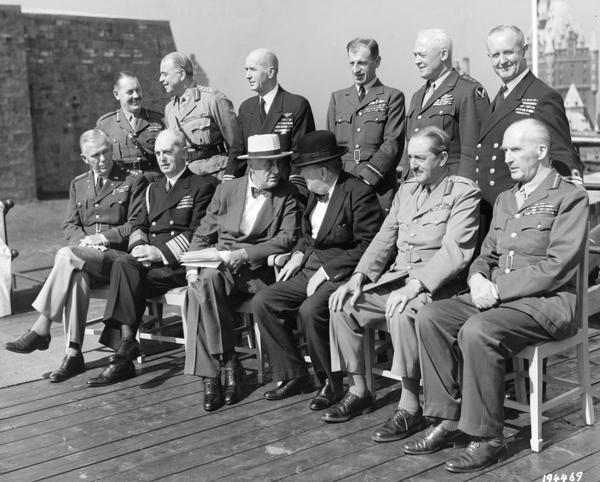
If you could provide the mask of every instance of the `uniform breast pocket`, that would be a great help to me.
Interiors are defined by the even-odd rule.
[[[521,230],[525,231],[528,230],[545,231],[549,231],[552,227],[553,222],[555,218],[541,218],[534,216],[524,216],[521,225]]]
[[[353,113],[343,113],[337,112],[335,120],[335,131],[337,142],[340,144],[346,145],[350,144],[352,127],[351,125]]]
[[[445,231],[446,227],[450,214],[450,210],[448,209],[432,210],[423,216],[422,225],[425,226],[439,227]]]
[[[182,128],[185,132],[192,140],[194,142],[198,144],[210,144],[210,130],[212,122],[210,117],[200,117],[198,118],[191,119],[183,124]]]
[[[454,117],[456,112],[454,105],[445,105],[443,106],[432,106],[430,116],[430,124],[438,127],[446,131],[450,129],[454,123]]]
[[[364,132],[362,137],[362,143],[374,147],[378,147],[381,143],[383,139],[383,136],[388,117],[387,111],[381,110],[382,111],[365,112],[362,117],[363,119],[363,126]]]

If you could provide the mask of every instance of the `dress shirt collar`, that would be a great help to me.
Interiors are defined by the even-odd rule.
[[[510,81],[506,84],[507,89],[504,94],[504,98],[506,98],[509,94],[520,82],[529,72],[530,71],[527,67],[524,71],[515,78]]]
[[[523,191],[525,195],[525,199],[540,186],[541,183],[552,173],[553,169],[549,167],[542,167],[540,171],[536,174],[532,180],[528,182],[523,184],[519,183],[518,188]]]
[[[262,96],[260,96],[265,102],[265,111],[268,115],[268,113],[275,97],[279,89],[279,85],[277,84],[273,89],[266,94]]]
[[[178,174],[171,178],[167,178],[170,183],[171,187],[173,187],[181,176],[182,176],[186,168],[183,168]]]
[[[363,86],[365,90],[365,95],[366,95],[374,84],[378,79],[378,77],[376,76],[367,84],[363,84]],[[358,93],[360,87],[359,85],[355,84],[355,87]]]
[[[434,80],[430,81],[430,85],[433,86],[434,91],[436,90],[449,75],[451,72],[451,68],[444,73],[440,76]]]

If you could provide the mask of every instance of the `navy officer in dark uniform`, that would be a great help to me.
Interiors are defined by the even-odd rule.
[[[135,334],[141,322],[146,298],[160,295],[172,288],[186,284],[185,269],[180,263],[181,254],[187,250],[192,233],[203,217],[215,190],[216,180],[211,176],[196,176],[186,166],[185,139],[180,132],[166,130],[158,134],[155,145],[155,151],[160,170],[164,175],[150,184],[146,190],[144,202],[132,228],[128,245],[129,255],[118,258],[113,264],[110,275],[110,289],[104,315],[105,328],[99,342],[117,350],[117,355],[111,359],[111,363],[100,375],[87,381],[90,386],[105,385],[136,376],[132,361],[139,353],[139,345],[135,339]]]
[[[136,76],[130,72],[122,71],[117,74],[113,89],[113,95],[120,104],[120,108],[116,110],[103,115],[98,119],[96,127],[104,131],[108,136],[112,145],[113,153],[112,160],[134,174],[140,171],[157,171],[156,158],[154,154],[154,143],[157,135],[164,127],[162,114],[142,107],[143,94],[141,86]]]

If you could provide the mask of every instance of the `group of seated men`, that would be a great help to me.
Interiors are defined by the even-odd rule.
[[[277,134],[261,133],[244,138],[246,153],[235,157],[248,163],[244,175],[219,182],[217,164],[198,174],[189,168],[221,152],[196,149],[198,159],[190,158],[190,138],[176,121],[157,134],[152,148],[161,177],[130,173],[113,160],[114,144],[103,129],[87,130],[80,138],[81,157],[90,169],[72,181],[63,230],[71,246],[59,249],[55,264],[33,307],[40,313],[32,328],[5,348],[22,354],[49,348],[51,323],[64,320],[66,353],[60,367],[48,375],[51,383],[61,382],[85,371],[82,346],[91,288],[108,286],[101,343],[116,350],[101,373],[87,382],[91,386],[111,384],[136,376],[133,360],[141,352],[136,337],[148,299],[187,284],[186,309],[187,330],[185,372],[204,377],[204,410],[211,411],[240,400],[244,370],[234,351],[235,305],[250,298],[276,385],[263,396],[271,401],[315,390],[293,331],[300,324],[319,386],[308,408],[320,412],[324,422],[343,422],[374,409],[374,394],[367,390],[363,344],[366,327],[389,331],[394,349],[391,371],[402,378],[401,397],[393,414],[371,434],[375,442],[397,441],[416,435],[401,446],[406,455],[426,455],[462,443],[466,450],[446,462],[447,471],[470,472],[489,466],[507,455],[502,430],[505,362],[528,344],[567,337],[575,331],[575,273],[585,246],[588,199],[584,189],[561,176],[551,164],[562,160],[550,158],[551,130],[543,121],[528,117],[512,123],[504,130],[500,147],[513,186],[496,196],[490,227],[481,246],[481,188],[472,180],[452,172],[449,164],[453,137],[435,124],[413,129],[405,150],[412,175],[401,183],[386,214],[381,194],[365,178],[346,171],[347,148],[331,131],[317,130],[298,137],[292,153]],[[186,267],[181,264],[182,253],[216,247],[223,260],[217,267]],[[268,256],[292,253],[275,278]],[[172,78],[168,65],[161,67],[161,80],[169,92]],[[309,196],[302,199],[293,176],[303,179]],[[349,389],[344,389],[343,372],[348,373]],[[176,101],[166,111],[183,107]],[[422,379],[424,405],[419,404]]]

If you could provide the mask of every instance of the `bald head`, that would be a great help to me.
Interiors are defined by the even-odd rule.
[[[245,66],[245,78],[248,80],[250,88],[261,96],[266,94],[274,88],[277,84],[278,64],[278,60],[275,54],[269,50],[264,48],[260,48],[253,51],[247,56]]]
[[[532,180],[541,170],[550,166],[550,161],[548,156],[550,147],[550,133],[548,127],[541,121],[534,119],[525,119],[511,124],[506,130],[503,138],[502,149],[505,154],[505,161],[510,171],[511,177],[515,182],[526,183]]]
[[[415,63],[419,70],[421,77],[427,80],[434,81],[446,72],[452,67],[452,41],[447,32],[441,29],[426,29],[419,32],[416,39],[413,54]]]

